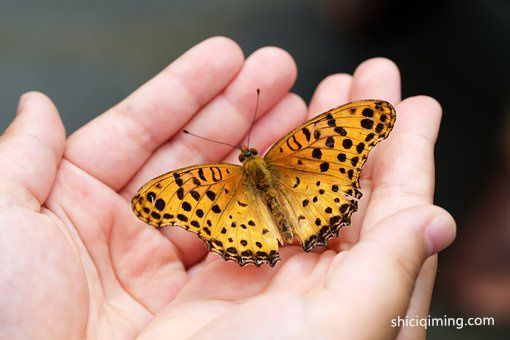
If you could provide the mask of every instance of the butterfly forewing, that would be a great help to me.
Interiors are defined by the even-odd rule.
[[[140,220],[157,227],[169,225],[178,225],[196,234],[205,241],[209,249],[221,255],[228,260],[234,260],[243,265],[250,263],[257,265],[264,263],[274,264],[279,260],[278,249],[278,236],[273,222],[266,208],[251,188],[247,187],[242,168],[236,165],[219,163],[207,165],[194,166],[170,172],[152,180],[142,187],[132,199],[132,209]]]
[[[264,158],[275,178],[280,190],[289,201],[298,219],[295,228],[303,246],[307,251],[317,245],[325,245],[328,239],[338,234],[339,227],[350,224],[351,214],[357,210],[357,200],[361,197],[359,182],[360,173],[370,151],[378,142],[387,137],[393,127],[396,117],[394,108],[388,102],[375,100],[365,100],[352,103],[327,111],[290,132],[273,146]]]

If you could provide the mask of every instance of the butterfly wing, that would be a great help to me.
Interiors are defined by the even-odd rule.
[[[157,227],[176,225],[196,234],[204,240],[209,250],[221,255],[227,260],[235,260],[242,266],[248,263],[252,263],[258,266],[263,263],[268,263],[272,266],[279,260],[278,247],[278,233],[266,207],[246,182],[242,168],[236,165],[219,163],[206,165],[194,166],[173,171],[155,178],[143,186],[132,199],[132,208],[135,214],[140,220]]]
[[[277,182],[280,190],[292,207],[293,215],[297,217],[295,230],[306,252],[316,246],[325,245],[330,237],[337,235],[340,228],[345,225],[349,225],[352,213],[357,210],[357,201],[361,196],[359,181],[360,172],[368,156],[369,151],[380,141],[386,138],[394,126],[396,115],[394,108],[388,102],[377,100],[364,100],[347,104],[325,112],[290,132],[280,140],[269,150],[264,159]]]

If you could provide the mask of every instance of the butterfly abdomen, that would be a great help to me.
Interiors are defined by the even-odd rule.
[[[274,221],[277,225],[280,232],[283,237],[283,239],[290,243],[293,240],[294,236],[289,226],[289,222],[280,203],[277,198],[277,194],[273,188],[270,188],[262,194],[266,204]]]
[[[290,225],[283,208],[278,198],[278,192],[274,187],[272,174],[268,169],[265,161],[261,158],[257,156],[253,156],[243,162],[243,167],[247,174],[247,178],[251,179],[251,184],[261,195],[265,203],[274,222],[277,226],[280,233],[284,240],[290,242],[293,240],[294,236],[291,230]]]

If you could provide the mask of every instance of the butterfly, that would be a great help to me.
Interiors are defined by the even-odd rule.
[[[206,244],[209,250],[221,255],[224,259],[236,261],[240,266],[251,264],[258,266],[264,263],[274,266],[280,259],[278,250],[281,245],[293,243],[296,238],[307,253],[316,246],[326,246],[329,239],[338,235],[340,228],[350,224],[352,214],[358,209],[358,201],[362,196],[359,183],[360,173],[371,149],[380,141],[388,136],[396,121],[396,112],[390,103],[380,100],[361,100],[337,107],[319,115],[288,133],[271,147],[264,157],[260,157],[256,149],[245,146],[240,148],[239,160],[243,165],[220,163],[197,165],[174,170],[153,179],[140,188],[131,201],[133,211],[139,219],[155,227],[176,225],[198,235]]]

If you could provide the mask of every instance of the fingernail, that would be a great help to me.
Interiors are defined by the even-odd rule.
[[[426,227],[424,233],[428,254],[429,256],[435,254],[449,246],[453,241],[455,237],[455,227],[454,222],[451,218],[443,216],[438,216],[431,221]]]

